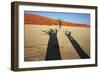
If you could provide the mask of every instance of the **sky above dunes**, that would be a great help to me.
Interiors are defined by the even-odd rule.
[[[67,21],[76,23],[80,23],[90,25],[90,14],[80,13],[74,13],[60,12],[49,12],[35,11],[24,11],[25,13],[30,14],[35,14],[47,17],[52,18],[57,20],[58,19],[62,19],[60,20]]]

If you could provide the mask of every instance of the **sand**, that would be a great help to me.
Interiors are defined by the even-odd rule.
[[[25,34],[24,40],[25,38],[24,45],[24,60],[27,61],[43,61],[45,60],[47,48],[49,39],[49,35],[42,31],[46,31],[50,29],[54,29],[57,28],[59,30],[57,36],[59,44],[61,56],[62,60],[79,59],[80,59],[80,57],[72,45],[70,41],[66,35],[64,34],[65,30],[71,31],[71,33],[73,37],[78,43],[81,47],[84,52],[89,56],[90,56],[90,28],[88,27],[89,28],[81,27],[76,27],[66,26],[62,26],[60,29],[59,26],[52,26],[42,25],[44,26],[40,25],[29,25],[25,24],[25,29],[24,36]],[[52,52],[51,53],[52,55]]]

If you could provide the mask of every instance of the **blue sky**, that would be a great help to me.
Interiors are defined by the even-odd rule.
[[[42,12],[38,11],[25,11],[25,13],[31,14],[35,14],[47,17],[55,19],[63,19],[63,21],[67,21],[72,22],[85,24],[90,25],[90,14],[80,13],[70,13],[64,12],[66,13],[62,12],[44,12],[40,11]]]

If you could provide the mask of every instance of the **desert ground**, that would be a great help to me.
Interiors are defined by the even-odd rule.
[[[90,28],[88,27],[79,27],[65,26],[61,26],[61,28],[58,27],[60,26],[55,26],[51,25],[53,26],[43,25],[31,25],[25,24],[24,39],[25,39],[24,44],[24,61],[43,61],[45,60],[47,51],[48,43],[50,36],[45,32],[47,32],[51,29],[55,30],[56,29],[58,30],[57,35],[58,42],[59,46],[60,53],[61,55],[61,59],[64,60],[79,59],[81,59],[80,56],[76,50],[74,46],[71,42],[70,40],[72,39],[67,38],[69,37],[65,35],[66,30],[71,32],[71,36],[73,37],[76,42],[73,43],[76,43],[77,41],[78,44],[85,53],[90,57]],[[51,53],[52,55],[52,52]]]

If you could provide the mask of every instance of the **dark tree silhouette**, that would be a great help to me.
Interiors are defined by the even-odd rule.
[[[64,19],[58,19],[57,22],[58,20],[59,27],[60,29],[63,21],[63,20]]]
[[[76,51],[80,57],[80,58],[84,59],[85,58],[90,58],[84,51],[75,39],[72,37],[71,32],[67,31],[66,30],[65,34],[68,38]]]
[[[61,56],[60,52],[59,47],[57,36],[58,29],[57,31],[57,29],[53,30],[55,29],[50,29],[47,31],[42,31],[45,32],[48,36],[49,34],[49,39],[48,44],[46,56],[45,60],[61,60]]]

